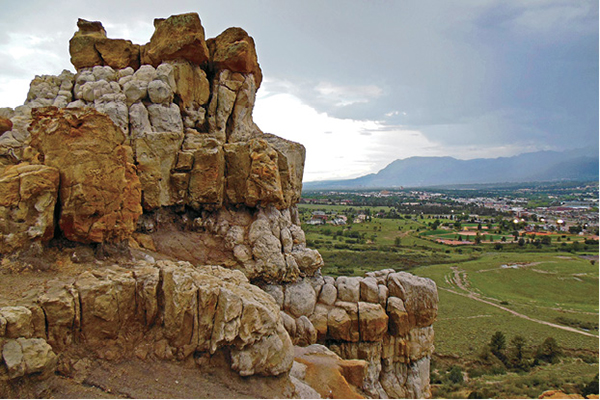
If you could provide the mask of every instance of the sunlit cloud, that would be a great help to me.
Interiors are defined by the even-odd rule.
[[[285,93],[268,93],[263,94],[259,93],[254,111],[254,119],[262,130],[303,144],[307,151],[304,181],[352,178],[377,171],[396,159],[421,154],[438,153],[427,149],[436,149],[435,144],[429,141],[418,131],[404,130],[400,127],[389,127],[380,121],[344,119],[332,117],[325,113],[317,111],[293,95]]]
[[[345,86],[337,85],[327,82],[321,82],[315,87],[315,91],[319,94],[320,98],[331,102],[336,106],[346,106],[358,103],[366,103],[373,99],[380,97],[383,93],[383,89],[375,85],[353,86]]]

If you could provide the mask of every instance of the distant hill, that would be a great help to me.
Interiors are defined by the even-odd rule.
[[[546,151],[527,153],[516,156],[484,159],[459,160],[451,157],[412,157],[394,161],[377,173],[347,180],[318,181],[304,183],[304,190],[333,189],[386,188],[403,186],[410,187],[417,187],[441,185],[487,183],[571,180],[599,180],[599,157],[595,150],[579,149],[562,152]]]

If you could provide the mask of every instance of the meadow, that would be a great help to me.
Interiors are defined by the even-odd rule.
[[[309,246],[320,250],[325,262],[324,275],[361,275],[371,270],[391,268],[430,278],[436,282],[440,299],[438,317],[434,327],[436,335],[432,371],[435,397],[537,397],[546,389],[561,389],[568,393],[580,393],[598,371],[599,332],[598,244],[585,245],[580,237],[562,232],[553,235],[548,244],[542,244],[529,234],[520,246],[509,232],[495,233],[499,228],[491,223],[481,227],[481,236],[492,235],[494,241],[501,241],[503,235],[507,240],[502,245],[484,240],[476,244],[450,245],[439,243],[437,239],[459,237],[464,229],[477,231],[478,224],[462,224],[459,230],[450,225],[454,222],[431,215],[405,215],[400,219],[381,218],[391,210],[385,207],[361,207],[369,216],[365,222],[338,226],[326,225],[303,225]],[[525,359],[520,369],[504,364],[489,353],[490,338],[499,331],[506,337],[506,353],[513,351],[511,342],[516,336],[523,340]],[[311,206],[299,205],[303,220],[307,221],[315,210],[354,215],[362,211],[344,206]],[[561,355],[550,363],[538,358],[539,348],[547,338],[552,338],[559,346]],[[451,370],[459,368],[461,376],[465,379],[452,378]]]

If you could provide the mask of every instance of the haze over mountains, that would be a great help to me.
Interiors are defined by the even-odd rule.
[[[597,180],[599,176],[599,158],[596,149],[579,149],[561,152],[551,151],[543,151],[521,154],[516,156],[484,159],[459,160],[452,157],[412,157],[394,161],[377,173],[353,179],[308,182],[304,183],[304,190],[333,189],[387,188],[403,186],[416,187],[441,185],[543,181],[568,180]]]

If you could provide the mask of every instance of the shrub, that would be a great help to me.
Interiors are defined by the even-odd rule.
[[[462,369],[458,366],[453,366],[450,370],[448,374],[448,380],[453,383],[456,384],[462,383],[464,380]]]
[[[597,375],[583,388],[582,393],[583,396],[587,396],[591,394],[599,394],[599,374],[595,374]]]
[[[553,337],[547,337],[544,341],[538,348],[536,352],[536,360],[542,360],[547,362],[552,363],[556,362],[561,354],[560,347],[557,342]]]

